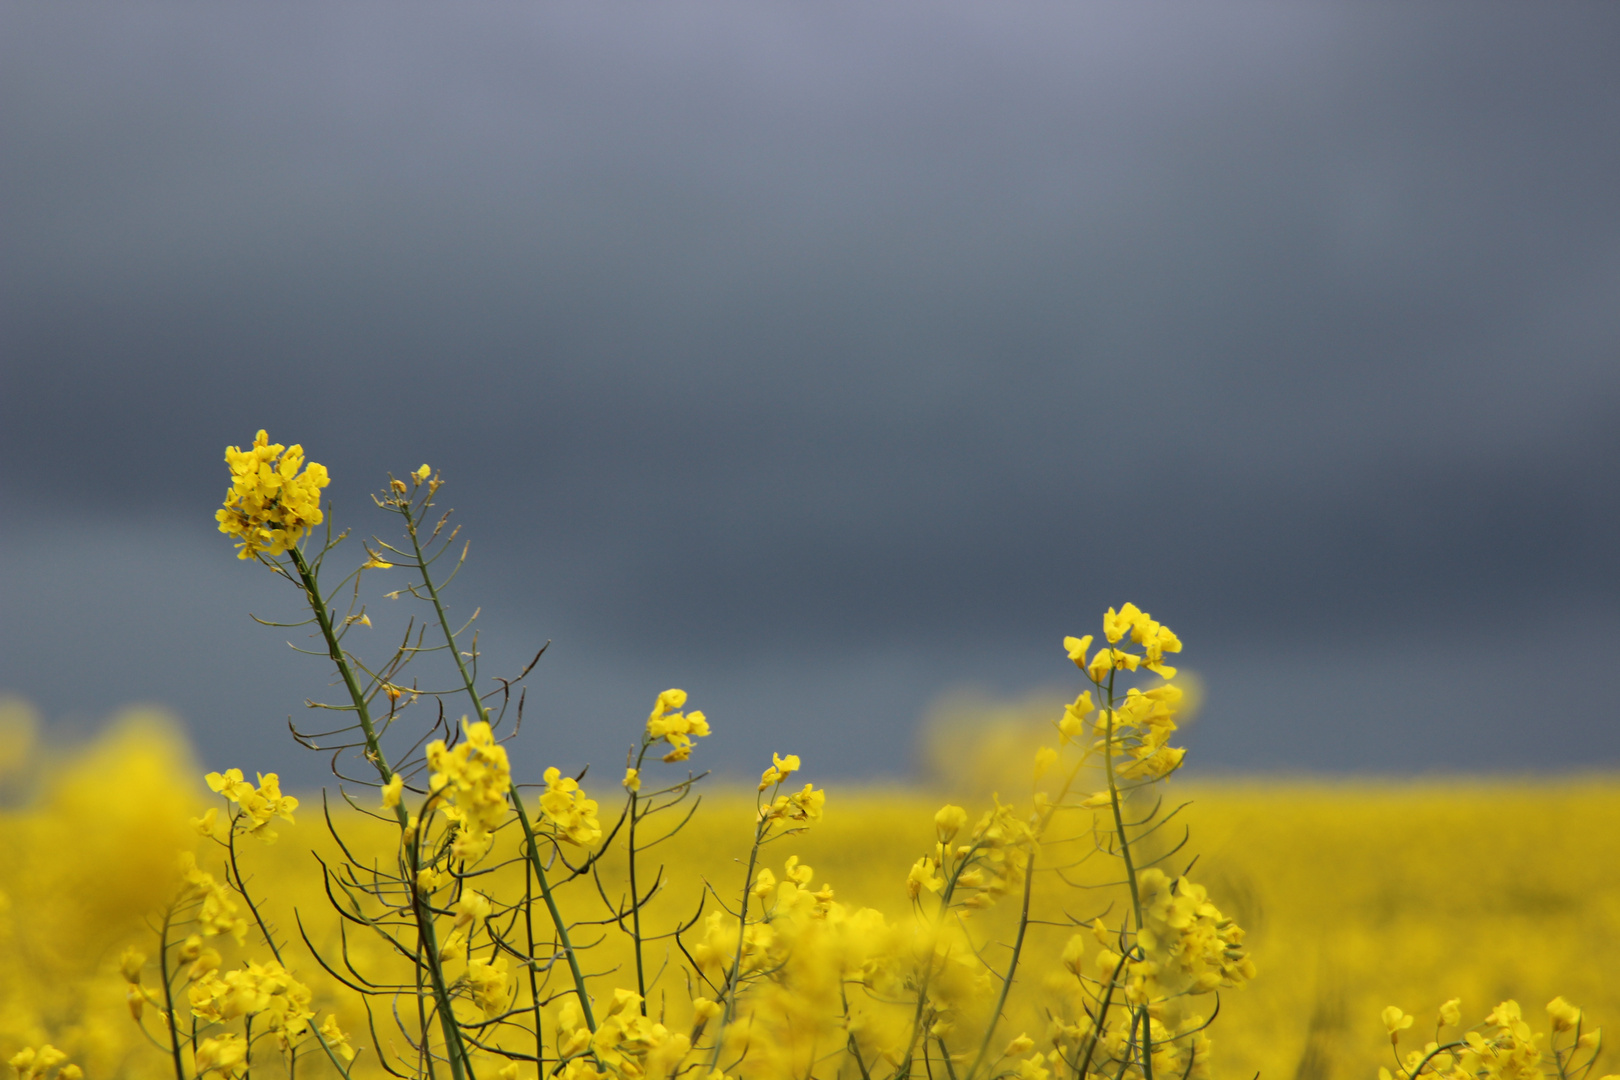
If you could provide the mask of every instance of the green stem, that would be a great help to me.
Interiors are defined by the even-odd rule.
[[[176,1080],[187,1080],[183,1063],[176,1020],[174,1010],[173,997],[168,966],[169,930],[171,926],[175,906],[172,902],[166,910],[160,934],[160,973],[164,988],[166,1012],[166,1022],[169,1029],[172,1056]]]
[[[576,992],[587,1027],[594,1032],[596,1025],[583,974],[565,922],[556,903],[539,853],[537,839],[522,803],[521,793],[513,782],[509,789],[512,804],[516,810],[528,846],[529,858],[572,974]],[[464,689],[472,701],[479,722],[487,719],[487,713],[460,652],[419,539],[416,520],[410,503],[402,500],[399,506],[406,525],[416,563],[434,610],[435,616],[462,681]]]
[[[265,942],[275,960],[286,969],[282,956],[257,906],[252,900],[248,892],[237,862],[234,822],[233,818],[227,846],[232,875],[235,879],[235,887],[249,908]],[[349,1080],[349,1074],[318,1028],[311,1026],[310,1030],[340,1076]]]
[[[1123,815],[1121,799],[1114,767],[1114,748],[1113,744],[1115,703],[1114,685],[1115,673],[1111,671],[1106,691],[1107,697],[1104,760],[1112,810],[1132,900],[1133,909],[1138,935],[1143,930],[1144,924],[1138,883]],[[1143,1019],[1142,1066],[1144,1080],[1153,1080],[1151,1057],[1152,1049],[1151,1031],[1147,1024],[1146,1006],[1140,1011]]]
[[[541,1002],[538,980],[533,960],[536,948],[533,919],[533,868],[525,863],[525,898],[523,909],[528,957],[526,966],[535,1026],[535,1056],[537,1071],[542,1075],[545,1070],[545,1065]]]
[[[480,721],[488,720],[487,713],[464,661],[450,626],[436,585],[433,580],[419,540],[416,520],[409,502],[400,500],[400,511],[405,520],[417,566],[421,573],[423,585],[427,590],[436,618],[445,638],[448,649],[460,675],[464,688],[474,704],[475,720]]]
[[[631,911],[638,991],[641,998],[641,1012],[643,1016],[648,1015],[647,994],[644,970],[643,939],[640,915],[642,903],[638,888],[636,832],[638,820],[639,793],[631,790],[630,799],[628,842],[628,868],[630,892],[632,907]],[[638,779],[651,741],[643,737],[642,746],[636,760],[635,768]]]
[[[708,1070],[712,1074],[717,1068],[723,1045],[724,1033],[732,1018],[737,988],[741,973],[741,963],[745,945],[748,908],[751,897],[760,845],[768,828],[768,820],[762,816],[756,828],[756,835],[750,851],[739,915],[739,937],[732,966],[723,986],[721,995],[723,1010],[721,1022],[716,1031],[715,1039]]]
[[[306,598],[326,642],[331,660],[337,668],[349,694],[366,741],[367,755],[385,785],[394,778],[379,742],[366,698],[337,638],[329,610],[322,595],[315,575],[299,548],[291,547],[289,552],[302,583]],[[413,913],[424,945],[429,971],[454,1080],[461,1080],[472,1072],[456,1023],[438,957],[438,947],[430,912],[425,918],[415,879],[419,838],[412,836],[409,842]],[[402,831],[409,828],[409,813],[401,802],[394,809]]]
[[[632,925],[638,993],[641,998],[641,1015],[647,1016],[646,990],[644,970],[643,946],[640,915],[640,900],[638,889],[636,851],[636,836],[638,793],[630,792],[630,801],[628,844],[628,862]]]
[[[525,839],[529,863],[541,888],[542,896],[551,917],[572,976],[576,993],[587,1028],[594,1033],[596,1027],[591,1002],[575,948],[570,939],[565,921],[558,907],[538,851],[538,842],[516,786],[511,787],[511,796]]]
[[[1032,847],[1029,864],[1026,869],[1021,915],[1009,966],[1003,982],[995,1009],[989,1020],[975,1060],[967,1075],[968,1080],[973,1080],[986,1056],[1001,1018],[1013,983],[1028,925],[1034,867],[1034,852]]]

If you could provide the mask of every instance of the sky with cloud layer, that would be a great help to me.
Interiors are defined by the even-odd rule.
[[[950,694],[1055,697],[1079,688],[1059,644],[1129,598],[1180,632],[1208,702],[1188,741],[1203,770],[1335,773],[1574,769],[1620,764],[1620,10],[1599,4],[988,5],[924,4],[3,6],[0,31],[0,690],[33,699],[67,739],[129,702],[165,703],[187,722],[205,762],[320,779],[284,729],[329,688],[326,669],[247,617],[286,618],[298,598],[264,569],[237,562],[211,518],[227,484],[221,451],[263,427],[329,465],[333,519],[364,534],[389,528],[368,494],[426,460],[441,471],[472,551],[453,610],[481,609],[485,672],[510,671],[551,640],[532,681],[522,764],[615,762],[660,689],[683,685],[715,725],[706,761],[739,773],[789,749],[825,777],[876,778],[909,772],[920,719]],[[377,598],[378,640],[400,610]]]

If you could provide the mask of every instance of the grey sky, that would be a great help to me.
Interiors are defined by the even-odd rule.
[[[913,722],[931,699],[959,683],[1011,694],[1069,679],[1055,642],[1130,597],[1181,631],[1212,692],[1194,741],[1203,761],[1228,768],[1514,768],[1615,763],[1620,634],[1620,13],[1599,5],[951,5],[122,6],[0,8],[0,448],[5,455],[0,682],[63,717],[96,717],[129,698],[170,701],[195,727],[206,758],[249,751],[293,767],[274,726],[322,681],[310,665],[261,659],[277,642],[241,615],[286,600],[210,530],[224,482],[221,448],[264,427],[331,466],[338,516],[367,530],[364,492],[424,459],[442,468],[476,545],[464,602],[483,604],[502,659],[554,638],[536,690],[551,718],[533,753],[578,758],[621,743],[664,685],[706,691],[729,764],[799,747],[845,776],[904,771]]]

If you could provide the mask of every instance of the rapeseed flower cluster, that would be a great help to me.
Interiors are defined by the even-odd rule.
[[[53,1077],[57,1080],[82,1080],[83,1071],[79,1066],[68,1063],[68,1054],[47,1043],[38,1048],[26,1047],[10,1057],[7,1062],[15,1072],[18,1080],[49,1080]]]
[[[686,703],[687,693],[680,689],[669,689],[659,695],[646,724],[645,737],[649,742],[663,741],[670,747],[662,759],[666,764],[690,759],[694,738],[707,737],[711,732],[704,713],[696,710],[686,713],[679,711]]]
[[[510,768],[505,747],[496,742],[490,725],[486,720],[464,725],[463,739],[449,749],[443,740],[434,740],[427,745],[425,752],[427,765],[432,771],[429,781],[430,793],[439,800],[434,807],[457,826],[452,848],[455,857],[476,859],[486,852],[492,842],[493,831],[501,825],[509,811],[507,796],[511,786]]]
[[[330,483],[326,468],[316,462],[305,465],[303,447],[269,443],[266,431],[260,430],[248,450],[228,446],[225,457],[232,476],[232,485],[216,518],[221,532],[237,538],[239,559],[267,556],[273,558],[291,549],[308,530],[324,521],[319,492]]]
[[[1421,1076],[1440,1080],[1544,1080],[1553,1076],[1563,1080],[1586,1077],[1593,1071],[1602,1046],[1601,1029],[1585,1030],[1582,1012],[1559,995],[1545,1006],[1552,1030],[1549,1036],[1533,1031],[1516,1000],[1502,1001],[1481,1023],[1442,1043],[1445,1030],[1457,1028],[1461,1021],[1460,1001],[1454,998],[1441,1005],[1433,1039],[1401,1056],[1399,1052],[1400,1033],[1412,1027],[1415,1019],[1394,1005],[1385,1008],[1381,1015],[1397,1057],[1397,1070],[1379,1067],[1379,1080],[1418,1080]],[[1616,1080],[1612,1073],[1601,1080]]]
[[[544,816],[553,826],[559,839],[576,846],[588,846],[599,840],[602,833],[596,801],[588,798],[576,779],[562,776],[558,768],[550,767],[544,773],[546,791],[540,796],[540,808]]]
[[[241,770],[233,768],[224,773],[210,772],[204,779],[211,790],[224,795],[229,802],[239,807],[240,812],[235,818],[233,827],[266,843],[274,842],[278,834],[267,826],[277,816],[290,823],[294,822],[293,813],[300,803],[296,797],[281,795],[277,773],[259,774],[257,787],[247,783]],[[217,834],[218,808],[210,808],[202,817],[192,819],[193,826],[203,835],[212,836]]]

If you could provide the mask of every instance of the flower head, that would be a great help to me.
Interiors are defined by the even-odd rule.
[[[326,467],[312,461],[305,466],[303,447],[269,443],[266,431],[260,429],[253,445],[246,450],[231,445],[225,455],[232,477],[232,485],[216,517],[221,532],[237,538],[239,559],[280,555],[296,544],[308,530],[324,521],[319,492],[330,483]]]
[[[660,741],[666,742],[670,748],[663,758],[665,762],[685,761],[690,757],[693,737],[707,737],[712,732],[702,711],[680,712],[687,699],[686,692],[676,687],[660,693],[646,724],[645,737],[649,743]]]

